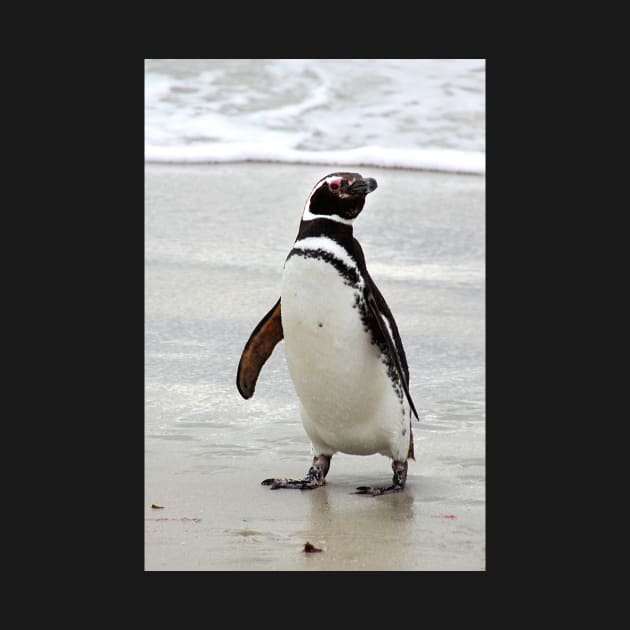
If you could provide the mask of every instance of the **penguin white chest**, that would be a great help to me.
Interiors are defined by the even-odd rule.
[[[282,310],[282,322],[290,367],[312,374],[317,373],[325,380],[327,385],[335,385],[340,378],[345,382],[345,387],[357,381],[355,375],[366,358],[375,358],[378,353],[371,346],[368,334],[361,323],[358,309],[359,289],[348,285],[333,266],[321,260],[293,256],[286,263],[283,275],[281,292]],[[304,374],[305,379],[312,383],[313,379]]]
[[[344,277],[335,266],[321,259],[293,255],[285,263],[281,291],[282,319],[288,368],[300,401],[303,424],[316,450],[323,452],[340,451],[353,454],[369,454],[379,452],[391,456],[393,451],[404,450],[409,437],[400,439],[405,425],[405,409],[393,388],[378,346],[372,343],[371,335],[361,317],[362,280],[354,284]]]

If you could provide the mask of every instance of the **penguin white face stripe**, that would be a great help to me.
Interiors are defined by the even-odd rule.
[[[353,225],[353,219],[346,219],[336,214],[316,215],[310,212],[310,207],[311,201],[315,193],[323,186],[328,186],[332,185],[338,187],[343,180],[343,178],[337,175],[332,175],[321,179],[316,185],[315,185],[306,201],[302,216],[302,221],[308,221],[318,219],[326,219],[346,225]]]
[[[329,215],[315,215],[311,213],[308,207],[310,202],[310,198],[309,198],[302,216],[302,221],[308,221],[318,219],[327,219],[339,223],[346,225],[352,226],[354,219],[346,219],[335,214]]]
[[[296,241],[294,245],[294,249],[305,250],[322,250],[330,254],[340,261],[346,266],[356,271],[360,275],[359,270],[354,260],[349,254],[344,247],[329,237],[318,236],[316,237],[309,237]]]
[[[311,217],[315,216],[310,213],[309,209],[312,197],[322,184],[326,178],[321,179],[313,188],[306,201],[303,211],[303,215],[308,213]],[[304,217],[304,215],[302,220],[306,220]]]
[[[332,183],[339,185],[343,178],[335,175],[330,175],[332,176],[325,177],[319,180],[313,188],[306,202],[304,210],[306,210],[309,208],[310,202],[313,196],[318,189],[325,185],[327,186]]]

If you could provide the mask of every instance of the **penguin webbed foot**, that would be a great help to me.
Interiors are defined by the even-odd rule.
[[[331,456],[320,455],[314,457],[312,465],[304,479],[294,480],[296,479],[270,478],[262,481],[260,485],[269,485],[271,490],[280,489],[288,489],[311,490],[325,485],[325,477],[329,469]]]
[[[407,474],[408,462],[393,461],[392,467],[394,474],[391,486],[385,487],[361,486],[356,489],[357,491],[353,494],[358,494],[372,496],[380,496],[384,494],[389,494],[399,492],[404,490]]]
[[[324,482],[320,482],[316,480],[311,479],[307,476],[306,478],[297,480],[293,479],[288,479],[274,478],[266,479],[261,482],[261,485],[269,485],[271,490],[280,489],[288,489],[311,490],[324,485]]]

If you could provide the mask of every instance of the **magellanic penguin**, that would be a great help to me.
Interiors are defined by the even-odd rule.
[[[388,488],[360,486],[357,493],[373,496],[400,491],[405,487],[409,458],[414,459],[411,413],[418,416],[409,391],[409,371],[404,349],[395,320],[383,296],[368,273],[362,248],[353,235],[353,222],[363,209],[366,195],[376,189],[377,181],[351,172],[335,172],[320,179],[307,199],[296,240],[284,264],[280,298],[255,328],[245,346],[237,369],[237,389],[246,400],[253,395],[259,372],[278,342],[284,338],[289,372],[300,402],[301,420],[313,446],[314,461],[304,479],[266,479],[262,483],[273,488],[314,489],[324,484],[333,453],[340,452],[358,455],[381,454],[393,459],[393,483]]]

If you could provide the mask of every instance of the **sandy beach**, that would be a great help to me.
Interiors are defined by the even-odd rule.
[[[281,343],[261,372],[254,397],[243,401],[234,383],[241,350],[254,326],[277,300],[283,263],[296,235],[303,204],[316,180],[336,168],[316,165],[228,163],[205,165],[145,165],[145,570],[441,570],[485,571],[485,305],[484,238],[485,180],[483,176],[367,167],[349,168],[379,181],[355,225],[355,236],[361,241],[369,269],[397,319],[410,367],[410,389],[422,421],[413,423],[416,461],[410,461],[407,488],[401,493],[376,498],[352,494],[357,486],[391,482],[390,461],[382,456],[334,455],[325,487],[312,491],[271,490],[259,483],[267,477],[303,477],[312,460],[310,445],[301,422]],[[322,552],[304,553],[308,541]]]

